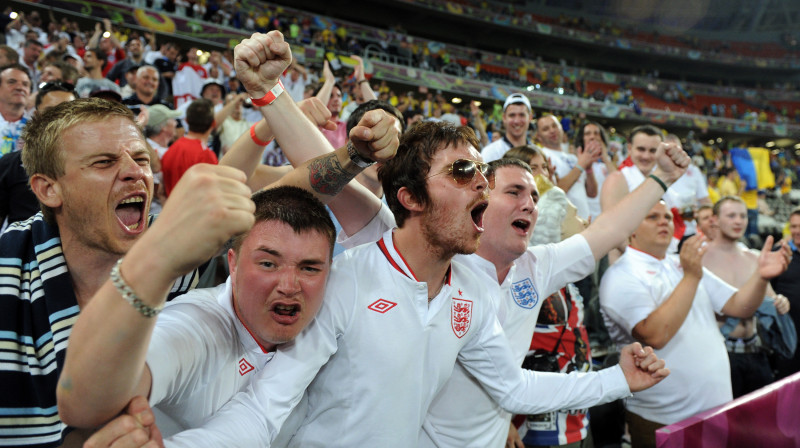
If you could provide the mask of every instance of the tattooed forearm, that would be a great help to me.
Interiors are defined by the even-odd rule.
[[[310,184],[314,191],[318,193],[330,196],[334,196],[340,192],[348,182],[354,178],[355,174],[349,172],[340,164],[335,153],[328,154],[330,155],[313,160],[309,165],[309,178]]]

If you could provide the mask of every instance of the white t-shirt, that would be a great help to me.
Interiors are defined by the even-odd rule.
[[[429,303],[426,283],[419,283],[395,248],[390,229],[378,244],[370,244],[342,253],[335,261],[322,307],[314,321],[294,341],[278,349],[269,369],[263,371],[245,393],[238,395],[199,430],[184,431],[170,446],[266,446],[307,387],[309,409],[304,422],[289,445],[299,447],[321,446],[332,447],[376,446],[404,448],[415,445],[429,404],[448,379],[458,359],[506,409],[521,413],[541,413],[540,396],[544,390],[555,392],[552,399],[572,408],[629,395],[629,390],[619,367],[595,373],[563,375],[524,371],[515,363],[489,297],[489,292],[463,264],[453,260],[446,283]],[[568,396],[580,397],[571,403]]]
[[[566,194],[568,198],[576,208],[578,216],[587,220],[590,216],[590,211],[586,189],[586,173],[582,172],[578,179],[574,183]],[[553,150],[542,146],[542,150],[555,168],[556,173],[559,178],[565,177],[577,164],[577,156],[560,151]]]
[[[696,293],[689,313],[678,331],[664,347],[655,351],[659,358],[666,360],[671,373],[667,378],[649,389],[638,392],[626,401],[628,410],[646,419],[663,424],[671,424],[711,408],[732,400],[730,369],[726,349],[715,319],[715,312],[719,312],[737,290],[704,268],[702,279]],[[663,261],[629,246],[621,258],[607,270],[601,282],[599,293],[602,312],[612,340],[619,346],[633,342],[632,329],[668,299],[684,275],[678,256],[668,255]]]
[[[565,284],[585,277],[594,270],[595,262],[591,249],[583,236],[576,235],[560,243],[531,247],[516,260],[503,283],[499,285],[494,264],[476,254],[457,255],[454,259],[471,269],[479,281],[492,289],[491,297],[495,313],[508,341],[516,366],[520,366],[529,349],[541,306],[544,300]],[[450,378],[429,407],[418,446],[453,447],[475,446],[488,447],[503,446],[507,437],[511,414],[503,410],[468,371],[458,362]],[[344,239],[339,235],[340,243],[347,247],[373,242],[380,232],[394,226],[394,218],[384,205],[374,219],[363,229],[352,237]],[[542,393],[539,397],[541,406],[552,405],[551,411],[562,409],[562,402],[550,401],[548,394]]]
[[[212,288],[194,290],[167,304],[158,319],[148,350],[147,361],[152,377],[150,404],[165,414],[182,429],[198,427],[234,396],[238,392],[244,389],[268,363],[272,359],[274,352],[264,352],[235,315],[232,302],[230,277],[225,284]],[[288,432],[280,438],[287,440],[293,433],[304,414],[304,401],[297,409],[297,413],[285,427]]]
[[[481,154],[483,161],[487,163],[502,158],[504,155],[512,146],[508,139],[504,137],[492,142],[485,146],[481,149]]]

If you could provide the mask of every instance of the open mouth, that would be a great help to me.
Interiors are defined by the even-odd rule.
[[[512,226],[517,229],[518,229],[522,232],[527,234],[528,230],[529,230],[531,225],[530,221],[522,219],[517,219],[512,222]]]
[[[483,219],[484,213],[488,206],[488,201],[482,201],[472,208],[471,215],[473,222],[479,231],[483,231],[482,221]]]
[[[139,233],[144,227],[144,221],[145,197],[142,195],[135,195],[127,198],[121,201],[117,206],[115,210],[116,215],[121,224],[130,232]]]
[[[291,325],[298,321],[301,309],[299,304],[291,304],[277,303],[272,308],[272,318],[280,324],[287,325]]]

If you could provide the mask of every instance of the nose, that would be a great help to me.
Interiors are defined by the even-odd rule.
[[[524,201],[522,205],[521,210],[525,212],[532,213],[536,206],[536,204],[534,201],[532,196],[528,195],[524,195]]]
[[[473,179],[473,189],[480,191],[487,189],[489,186],[489,181],[486,175],[483,174],[480,170],[476,170],[476,173]]]
[[[137,181],[143,178],[146,174],[150,172],[149,164],[145,165],[136,160],[129,154],[125,154],[120,162],[121,163],[120,176],[123,180],[128,180]]]
[[[300,291],[300,286],[297,274],[295,268],[286,267],[282,269],[276,291],[281,294],[287,296],[292,296],[296,294]]]

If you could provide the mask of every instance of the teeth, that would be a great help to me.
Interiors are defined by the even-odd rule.
[[[120,202],[120,205],[124,204],[133,203],[141,203],[145,200],[140,196],[135,196],[137,197],[133,197],[123,200],[124,201]]]
[[[130,230],[134,230],[138,229],[139,225],[138,221],[137,223],[131,225],[126,227]]]

